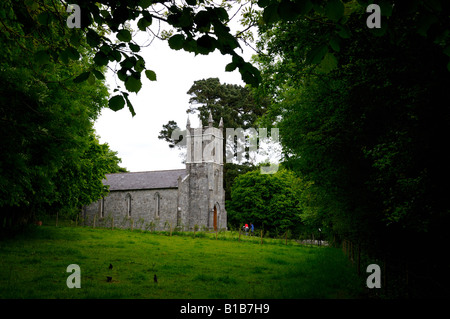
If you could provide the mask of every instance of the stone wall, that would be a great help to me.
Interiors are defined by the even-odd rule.
[[[133,222],[133,228],[153,230],[169,230],[171,224],[174,230],[177,225],[178,193],[178,189],[153,189],[151,190],[112,191],[104,199],[103,217],[101,217],[101,200],[97,201],[86,207],[84,221],[86,225],[93,225],[94,215],[96,220],[96,226],[103,227],[111,227],[112,223],[112,219],[114,219],[114,227],[125,228],[130,228]],[[131,210],[128,215],[127,198],[127,194],[131,195]],[[157,213],[157,196],[160,195],[159,217]]]

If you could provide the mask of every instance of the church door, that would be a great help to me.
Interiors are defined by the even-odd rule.
[[[216,232],[217,228],[217,208],[215,204],[214,206],[214,215],[213,219],[214,217],[213,222],[214,229]]]

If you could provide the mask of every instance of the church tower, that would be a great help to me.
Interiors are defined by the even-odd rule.
[[[225,193],[223,185],[223,121],[221,118],[218,128],[213,126],[214,122],[210,111],[209,115],[208,126],[204,127],[200,120],[200,127],[196,128],[191,128],[189,118],[186,126],[186,143],[187,147],[186,168],[187,177],[184,179],[187,204],[183,216],[183,223],[191,230],[196,226],[214,230],[227,228],[227,214],[225,208]]]

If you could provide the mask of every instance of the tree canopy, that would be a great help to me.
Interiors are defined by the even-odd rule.
[[[70,41],[69,34],[59,32],[56,24],[44,22],[41,9],[54,4],[50,1],[45,1],[40,4],[27,2],[34,10],[22,3],[14,1],[6,1],[1,3],[0,18],[0,39],[2,46],[0,53],[0,155],[0,206],[2,214],[2,227],[8,218],[11,225],[32,222],[36,215],[44,212],[51,213],[63,208],[67,211],[78,209],[83,205],[99,198],[105,191],[101,181],[106,173],[120,170],[118,164],[120,160],[106,144],[100,145],[93,129],[93,122],[98,116],[102,108],[107,106],[108,92],[103,80],[93,77],[85,82],[75,83],[72,77],[91,65],[92,56],[86,50],[83,58],[73,52],[66,51],[67,59],[60,57],[47,55],[47,48],[62,46]],[[31,18],[36,19],[35,23],[29,22]],[[101,74],[105,69],[97,69]],[[86,40],[81,36],[79,41]]]
[[[389,256],[397,266],[402,263],[416,263],[411,271],[425,276],[429,282],[420,282],[420,288],[433,286],[436,294],[442,293],[441,286],[430,283],[435,280],[429,274],[444,271],[445,267],[435,259],[442,246],[434,240],[445,243],[449,239],[444,225],[448,225],[450,213],[442,185],[449,175],[448,156],[442,149],[446,142],[445,132],[450,115],[445,103],[445,93],[450,84],[449,60],[448,3],[441,1],[430,3],[418,1],[411,3],[396,2],[386,10],[387,1],[382,6],[382,23],[386,29],[374,30],[367,27],[365,21],[368,15],[363,6],[351,1],[344,4],[344,12],[338,23],[345,21],[345,29],[340,29],[319,14],[312,14],[296,20],[280,19],[273,24],[260,27],[259,55],[255,60],[261,70],[262,80],[258,95],[267,95],[273,102],[264,116],[264,123],[279,127],[284,156],[284,165],[311,183],[302,194],[302,220],[318,222],[338,238],[350,239],[377,256]],[[419,259],[416,254],[417,250],[424,252]],[[328,40],[327,48],[318,49]],[[436,260],[432,267],[426,260]],[[426,247],[429,241],[434,242],[433,247]],[[419,288],[415,293],[422,295]]]

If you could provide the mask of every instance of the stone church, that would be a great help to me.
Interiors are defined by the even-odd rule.
[[[160,230],[177,229],[183,230],[204,229],[215,230],[227,228],[227,213],[225,209],[225,192],[223,186],[223,120],[220,120],[219,128],[213,127],[213,121],[210,113],[208,127],[191,128],[188,118],[185,133],[187,152],[185,169],[107,174],[103,183],[109,186],[109,194],[103,198],[83,208],[82,215],[86,224],[107,227],[116,227]]]

